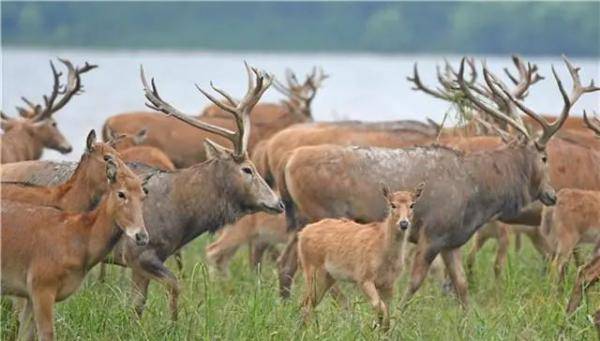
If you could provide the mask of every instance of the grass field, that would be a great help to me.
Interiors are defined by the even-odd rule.
[[[371,339],[414,340],[548,340],[563,338],[569,340],[593,340],[596,336],[589,316],[600,303],[600,290],[596,286],[573,317],[565,317],[564,309],[573,280],[575,270],[571,266],[565,292],[561,294],[553,287],[543,270],[543,262],[528,242],[518,254],[511,249],[507,268],[500,280],[494,278],[492,267],[495,251],[494,243],[488,243],[480,253],[470,288],[471,307],[464,313],[453,296],[443,294],[438,284],[429,280],[417,294],[412,304],[403,313],[392,305],[392,328],[387,334],[372,328],[374,316],[369,305],[358,290],[350,285],[343,285],[343,291],[351,301],[352,308],[345,310],[339,307],[333,299],[327,296],[317,309],[315,322],[305,327],[300,324],[299,303],[304,289],[301,275],[297,278],[292,299],[284,303],[278,298],[276,269],[273,263],[267,263],[260,274],[250,271],[247,262],[247,252],[239,252],[232,262],[230,277],[225,279],[210,273],[204,263],[203,248],[212,238],[204,235],[184,250],[185,271],[180,299],[180,319],[175,323],[170,323],[165,289],[156,283],[151,284],[147,308],[141,320],[136,318],[129,304],[129,275],[121,278],[121,269],[114,267],[109,270],[109,280],[104,284],[96,280],[97,270],[93,271],[80,291],[65,302],[59,304],[55,316],[56,337],[60,340],[227,340],[237,339],[280,340],[300,339],[339,340]],[[3,340],[16,327],[16,320],[12,318],[3,303],[1,326]],[[403,277],[398,283],[398,292],[402,293],[407,281]],[[395,302],[402,296],[397,293]]]

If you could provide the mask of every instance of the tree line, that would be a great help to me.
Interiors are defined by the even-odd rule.
[[[2,39],[4,45],[15,46],[114,48],[136,49],[149,48],[225,50],[346,52],[361,51],[413,53],[458,53],[504,54],[516,52],[525,54],[546,55],[565,54],[583,56],[600,56],[600,2],[594,2],[382,2],[220,2],[52,2],[2,2]]]

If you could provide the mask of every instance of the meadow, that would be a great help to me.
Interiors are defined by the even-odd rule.
[[[278,285],[275,264],[267,259],[260,272],[252,271],[248,265],[247,249],[240,250],[231,263],[229,277],[224,277],[211,270],[205,262],[204,247],[215,237],[205,234],[183,250],[185,267],[181,284],[179,321],[170,323],[165,289],[155,282],[151,284],[147,307],[142,318],[137,318],[129,302],[129,272],[124,277],[121,268],[109,267],[107,280],[104,284],[97,281],[98,270],[91,271],[81,290],[58,306],[55,317],[57,340],[230,340],[234,339],[277,340],[369,340],[373,339],[410,340],[592,340],[596,335],[589,316],[600,303],[600,287],[590,289],[588,297],[573,316],[567,317],[564,312],[575,274],[575,266],[570,266],[564,290],[561,294],[544,270],[545,264],[527,240],[518,253],[511,246],[507,268],[497,281],[492,268],[496,246],[490,241],[479,253],[470,285],[470,307],[465,313],[451,294],[444,294],[439,284],[430,278],[405,311],[400,311],[396,305],[392,306],[392,325],[388,334],[373,328],[375,319],[370,306],[357,288],[345,283],[342,288],[351,305],[349,309],[341,307],[329,296],[318,306],[315,320],[306,326],[302,326],[299,307],[304,288],[302,276],[297,276],[291,300],[284,302],[278,297]],[[5,301],[2,307],[1,330],[3,339],[7,339],[16,327],[16,319],[11,317]],[[408,280],[403,275],[397,283],[397,292],[394,302],[398,303]],[[175,270],[175,263],[170,260],[168,266]]]

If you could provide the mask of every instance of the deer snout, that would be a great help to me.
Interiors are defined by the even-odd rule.
[[[135,241],[138,246],[142,246],[147,245],[149,241],[149,237],[148,233],[144,227],[138,227],[136,228],[130,228],[126,229],[126,233],[129,237]]]
[[[404,230],[408,229],[410,226],[410,221],[408,219],[404,218],[399,221],[399,224],[398,224],[401,229]]]
[[[557,199],[556,192],[553,188],[549,187],[542,191],[540,198],[540,200],[544,205],[548,206],[552,206],[556,204]]]
[[[63,154],[67,154],[71,152],[73,148],[72,147],[70,144],[66,143],[58,146],[58,151]]]

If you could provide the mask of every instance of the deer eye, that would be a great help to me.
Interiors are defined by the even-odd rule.
[[[146,187],[142,187],[143,191],[146,195],[149,193],[148,189]]]
[[[542,156],[542,160],[545,164],[547,161],[547,156]]]
[[[56,122],[52,122],[52,127],[57,127],[57,123]]]
[[[391,208],[395,209],[397,206],[393,203],[390,204]]]
[[[243,172],[247,174],[252,175],[252,173],[253,173],[251,168],[247,167],[243,167],[242,170]]]
[[[123,191],[119,191],[117,194],[120,199],[125,199],[126,197],[125,193]]]
[[[109,155],[104,155],[103,157],[104,161],[108,161],[112,159],[113,158]]]
[[[409,208],[412,209],[414,208],[415,203],[414,202],[410,204]]]

